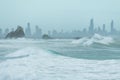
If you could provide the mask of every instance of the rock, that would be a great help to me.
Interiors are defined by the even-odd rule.
[[[41,37],[44,39],[51,39],[51,37],[49,35],[45,34]]]
[[[5,38],[20,38],[25,36],[25,34],[23,28],[20,26],[18,26],[16,30],[9,33],[7,35]]]

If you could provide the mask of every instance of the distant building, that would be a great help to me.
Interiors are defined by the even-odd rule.
[[[35,32],[34,37],[40,39],[38,38],[42,38],[42,29],[40,29],[37,25],[35,28]]]
[[[111,30],[110,35],[116,36],[120,34],[119,33],[114,27],[114,21],[112,19],[111,24]]]
[[[105,35],[107,35],[106,27],[104,23],[103,25],[102,34]]]
[[[30,22],[29,24],[28,22],[27,27],[25,30],[25,35],[27,38],[31,38],[32,34],[31,33]]]
[[[90,36],[92,34],[94,34],[94,20],[92,18],[90,21],[89,32]]]
[[[115,32],[114,31],[114,23],[112,19],[111,24],[111,33]]]
[[[58,33],[56,32],[58,31],[54,30],[52,32],[52,37],[55,38],[56,38]]]
[[[103,26],[103,32],[106,32],[106,27],[104,23]]]
[[[102,31],[99,25],[97,31],[98,34],[102,34]]]

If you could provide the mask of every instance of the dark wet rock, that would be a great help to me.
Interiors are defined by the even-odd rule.
[[[25,36],[25,34],[23,28],[20,26],[19,25],[15,31],[11,31],[10,34],[9,32],[5,38],[21,38]]]
[[[44,39],[51,39],[51,37],[49,35],[45,34],[41,37]]]

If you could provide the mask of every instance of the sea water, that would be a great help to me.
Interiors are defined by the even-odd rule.
[[[78,40],[70,39],[56,39],[46,40],[22,39],[2,40],[0,40],[0,80],[120,80],[120,41],[119,39],[115,39],[111,37],[107,37],[96,34],[92,37],[85,37]]]

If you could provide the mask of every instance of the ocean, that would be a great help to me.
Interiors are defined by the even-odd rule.
[[[103,36],[96,34],[92,37],[85,37],[77,40],[73,39],[50,39],[46,40],[40,39],[27,39],[23,38],[19,39],[14,39],[0,40],[0,80],[120,80],[120,40],[109,36]]]

